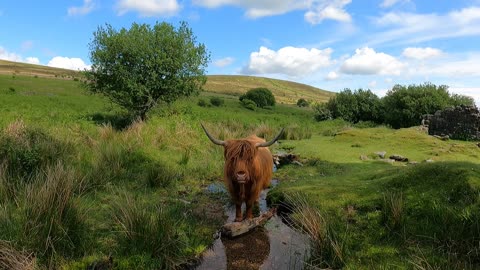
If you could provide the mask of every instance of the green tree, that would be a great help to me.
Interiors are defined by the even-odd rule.
[[[381,100],[374,93],[369,90],[358,89],[352,92],[351,90],[347,88],[342,91],[335,96],[329,99],[325,107],[332,113],[332,118],[341,118],[347,121],[355,123],[362,121],[370,121],[378,123],[383,122],[383,110]]]
[[[400,85],[395,85],[392,89],[388,91],[386,95],[383,99],[385,109],[388,113],[385,116],[385,123],[395,128],[401,128],[419,125],[423,114],[432,114],[439,110],[440,110],[452,105],[452,100],[448,91],[448,86],[445,85],[437,86],[431,83],[423,83],[425,84],[404,86]]]
[[[475,105],[475,102],[473,98],[469,96],[458,94],[452,94],[451,97],[451,104],[454,106],[464,105],[471,106]]]
[[[240,96],[240,101],[247,99],[251,100],[255,103],[257,107],[263,108],[267,106],[274,106],[276,102],[275,98],[270,90],[266,88],[255,88],[250,90],[246,93],[245,94]]]
[[[177,28],[165,22],[157,23],[153,26],[133,23],[130,29],[123,28],[118,31],[108,24],[95,31],[93,41],[89,44],[92,69],[86,72],[87,82],[87,88],[94,93],[102,94],[126,109],[135,116],[145,120],[147,112],[161,102],[170,103],[182,96],[187,96],[197,93],[206,82],[205,69],[210,58],[205,45],[196,42],[196,38],[186,22],[181,22]]]

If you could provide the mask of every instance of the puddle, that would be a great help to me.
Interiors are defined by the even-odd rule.
[[[233,239],[218,237],[211,248],[204,252],[201,264],[194,269],[199,270],[226,269],[231,270],[276,269],[303,270],[303,260],[306,258],[308,250],[308,238],[304,235],[294,230],[281,221],[281,217],[273,216],[264,227],[259,227],[251,232]],[[267,189],[262,192],[259,203],[259,208],[262,213],[268,211],[266,200]],[[228,217],[227,222],[233,222],[235,215],[235,206],[225,206],[225,212]],[[214,193],[221,192],[226,192],[222,184],[214,184],[209,186],[207,190]],[[277,180],[272,180],[272,187],[279,183]]]

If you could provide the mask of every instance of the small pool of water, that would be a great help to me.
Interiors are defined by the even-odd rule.
[[[273,216],[264,227],[260,227],[246,234],[233,239],[218,237],[211,248],[204,252],[202,261],[195,269],[199,270],[226,269],[230,270],[235,269],[278,269],[299,270],[303,269],[303,262],[306,258],[308,253],[308,238],[304,235],[294,230],[285,224],[279,216]],[[259,206],[261,213],[269,211],[266,201],[268,189],[263,191],[260,197]],[[235,215],[235,208],[233,204],[230,206],[225,206],[225,211],[228,218],[227,222],[233,222]],[[220,192],[226,192],[222,184],[215,183],[208,187],[206,191],[215,193]],[[277,180],[272,180],[272,187],[279,183]]]

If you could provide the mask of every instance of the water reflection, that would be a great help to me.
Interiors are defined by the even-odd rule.
[[[275,269],[303,270],[303,261],[308,251],[308,238],[304,235],[294,230],[282,222],[280,217],[275,216],[263,227],[259,227],[253,231],[233,239],[221,238],[216,239],[211,249],[204,253],[202,263],[195,269],[199,270],[226,269],[228,270]],[[261,212],[266,212],[268,209],[265,198],[268,190],[265,190],[261,195],[259,204]],[[229,206],[225,211],[228,216],[227,222],[233,221],[235,213],[234,206]],[[219,189],[217,185],[211,189]]]

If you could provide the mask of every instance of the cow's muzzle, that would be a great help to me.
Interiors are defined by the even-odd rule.
[[[247,179],[247,174],[245,172],[241,171],[235,174],[237,182],[237,183],[242,184],[246,183]]]

